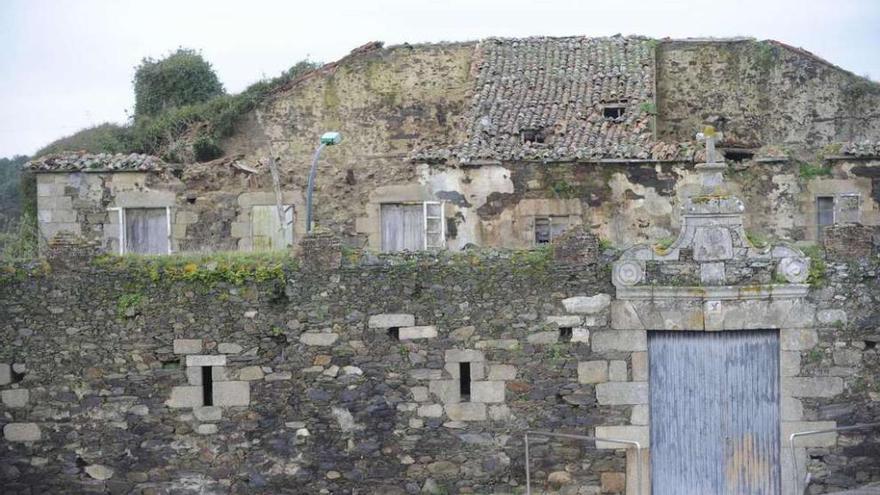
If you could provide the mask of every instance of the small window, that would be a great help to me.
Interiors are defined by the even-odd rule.
[[[566,229],[569,225],[569,220],[567,216],[544,216],[542,217],[535,217],[534,222],[534,234],[535,244],[545,244],[549,243],[554,239],[560,236]]]
[[[460,397],[462,402],[470,402],[471,387],[470,362],[461,362],[459,365],[459,373]]]
[[[570,327],[559,327],[559,340],[564,343],[571,343],[573,336],[573,329]]]
[[[167,254],[171,252],[170,234],[170,208],[166,207],[159,208],[122,208],[114,209],[118,211],[120,227],[120,253],[155,254]]]
[[[439,249],[445,247],[445,225],[444,206],[442,202],[425,202],[421,203],[390,203],[382,204],[380,208],[382,236],[382,251],[387,252],[414,251],[430,249]]]
[[[387,334],[390,339],[396,341],[400,340],[399,327],[391,327],[387,329]]]
[[[823,230],[825,226],[834,224],[834,196],[824,196],[816,198],[817,224],[817,239],[822,240],[823,238]]]
[[[521,131],[521,138],[523,143],[545,143],[545,137],[543,132],[539,130],[535,129],[527,129]]]
[[[252,244],[252,251],[285,250],[293,245],[293,226],[294,218],[292,205],[282,206],[282,215],[280,216],[276,205],[257,205],[252,207],[251,214]]]
[[[611,102],[603,104],[603,115],[606,120],[610,120],[617,121],[622,119],[625,113],[626,109],[626,101],[619,101],[617,102]]]
[[[213,406],[213,370],[211,366],[203,366],[202,369],[203,406]]]

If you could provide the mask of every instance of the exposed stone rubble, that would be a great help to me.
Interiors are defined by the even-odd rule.
[[[841,154],[858,157],[880,157],[880,142],[874,141],[863,141],[861,142],[850,142],[844,143],[841,147]]]

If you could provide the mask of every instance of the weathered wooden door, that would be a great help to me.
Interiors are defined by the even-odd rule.
[[[728,494],[775,495],[780,493],[779,372],[779,340],[777,331],[694,332],[674,331],[649,332],[648,342],[649,358],[651,469],[652,490],[655,495],[724,495]]]

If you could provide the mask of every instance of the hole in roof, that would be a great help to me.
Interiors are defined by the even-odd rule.
[[[603,107],[603,115],[605,119],[612,120],[617,120],[622,118],[625,112],[625,107],[620,105],[607,105]]]
[[[724,157],[726,161],[730,161],[738,163],[749,160],[754,156],[754,152],[750,150],[738,149],[733,150],[724,150]]]
[[[542,130],[535,129],[526,129],[521,131],[521,138],[523,143],[545,143],[545,136]]]

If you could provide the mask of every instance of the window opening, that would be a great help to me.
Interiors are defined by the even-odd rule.
[[[539,130],[535,129],[526,129],[521,131],[521,137],[522,143],[537,143],[541,144],[545,142],[545,136],[543,132]]]
[[[445,247],[445,227],[444,204],[440,202],[429,201],[414,203],[386,203],[380,205],[382,244],[382,251],[387,252],[414,251],[430,249],[439,249]]]
[[[821,241],[824,237],[824,227],[834,223],[834,196],[821,196],[816,198],[817,224],[817,239]]]
[[[612,120],[616,121],[622,119],[625,113],[626,109],[626,100],[621,100],[616,102],[610,102],[603,104],[603,114],[604,118],[608,120]]]
[[[131,253],[146,254],[167,254],[171,252],[170,229],[171,231],[170,207],[162,207],[158,208],[113,208],[109,210],[117,212],[119,227],[119,254]]]
[[[570,327],[559,327],[559,333],[560,341],[564,343],[571,342],[573,335],[573,329]]]
[[[399,333],[399,327],[391,327],[387,329],[387,334],[391,340],[400,340]]]
[[[749,160],[754,156],[754,152],[749,150],[739,149],[733,150],[726,150],[723,152],[725,160],[740,163],[744,161]]]
[[[534,222],[535,244],[545,244],[549,243],[554,239],[558,237],[565,231],[569,224],[569,220],[567,216],[546,216],[542,217],[535,217]]]
[[[212,366],[202,366],[203,406],[213,406],[213,381]]]
[[[466,402],[470,401],[471,387],[470,362],[461,362],[459,365],[460,379],[459,377],[460,385],[460,394],[462,402]]]

